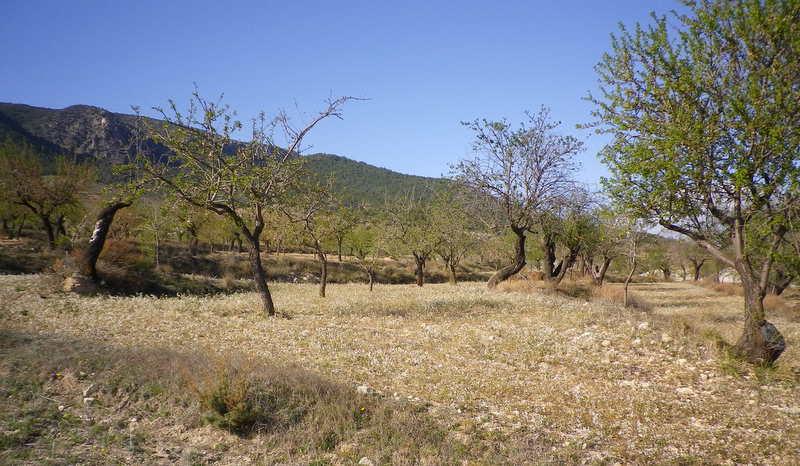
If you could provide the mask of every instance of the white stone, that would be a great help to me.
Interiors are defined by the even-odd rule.
[[[366,457],[363,457],[359,460],[358,465],[365,466],[374,466],[374,464],[370,459]]]

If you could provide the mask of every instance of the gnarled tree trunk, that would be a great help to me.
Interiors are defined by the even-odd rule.
[[[454,264],[452,260],[448,260],[447,262],[447,266],[449,273],[449,283],[452,285],[457,285],[457,281],[456,264]]]
[[[261,299],[266,316],[271,317],[275,315],[275,307],[267,284],[266,275],[261,259],[260,252],[260,243],[258,237],[251,236],[247,238],[249,243],[249,258],[257,290]]]
[[[605,276],[609,268],[612,261],[612,257],[603,257],[603,263],[599,268],[594,271],[593,276],[594,281],[595,285],[599,286],[603,286]]]
[[[317,255],[320,262],[320,273],[319,292],[319,296],[324,298],[326,296],[327,274],[327,269],[328,263],[326,255],[322,252],[318,250]]]
[[[80,274],[90,278],[97,283],[98,277],[96,268],[96,264],[104,246],[109,231],[115,215],[120,209],[131,206],[131,202],[118,202],[106,206],[100,212],[97,217],[93,231],[88,244],[80,256],[78,266]]]
[[[749,264],[742,260],[736,260],[736,268],[740,275],[744,292],[744,300],[745,320],[743,332],[736,344],[735,349],[738,354],[752,363],[761,364],[771,364],[781,355],[785,348],[785,340],[776,327],[765,319],[763,300],[766,293],[766,287],[762,287]]]
[[[512,228],[517,237],[515,245],[515,258],[513,263],[497,271],[489,280],[487,284],[488,288],[494,288],[501,282],[506,280],[520,271],[526,266],[525,245],[525,231],[522,229]]]
[[[427,258],[425,255],[421,255],[415,252],[413,254],[415,262],[415,267],[416,285],[420,287],[424,286],[424,270]]]

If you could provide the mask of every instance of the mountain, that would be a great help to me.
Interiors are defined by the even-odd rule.
[[[60,109],[52,109],[12,103],[0,103],[0,141],[11,138],[14,142],[30,144],[46,160],[59,155],[66,155],[98,165],[103,173],[109,173],[112,166],[123,163],[137,151],[134,135],[141,124],[136,116],[111,112],[101,108],[85,105],[76,105]],[[429,188],[447,182],[439,178],[430,178],[403,174],[333,154],[316,154],[307,156],[308,168],[322,180],[333,176],[336,189],[352,201],[375,201],[413,191],[423,195]],[[146,142],[141,149],[147,155],[158,156],[167,149],[152,142]]]

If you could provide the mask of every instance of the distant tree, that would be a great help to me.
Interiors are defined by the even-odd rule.
[[[487,285],[491,288],[522,270],[526,264],[525,242],[527,233],[535,226],[537,216],[563,194],[572,184],[570,177],[577,166],[573,159],[583,148],[583,143],[572,136],[564,136],[554,133],[559,123],[551,120],[549,110],[543,107],[535,114],[527,114],[527,120],[514,130],[508,121],[477,120],[463,124],[473,131],[475,137],[473,145],[474,158],[461,161],[451,168],[457,181],[478,193],[477,202],[486,203],[490,215],[499,215],[501,222],[515,234],[515,253],[513,263],[497,271],[490,279]]]
[[[79,195],[90,183],[94,173],[90,166],[74,163],[63,157],[56,159],[51,173],[46,172],[33,148],[6,142],[0,146],[0,187],[7,202],[26,209],[39,220],[42,230],[47,235],[47,243],[50,249],[56,249],[58,238],[67,235],[64,225],[65,217],[80,206]]]
[[[361,222],[354,227],[348,234],[347,239],[356,263],[364,272],[367,275],[369,290],[372,291],[376,277],[376,271],[381,259],[383,249],[381,244],[386,227],[374,219],[370,221]]]
[[[331,189],[331,183],[324,185],[311,181],[298,186],[297,190],[292,193],[291,200],[283,207],[283,211],[290,220],[300,225],[302,240],[305,246],[311,250],[320,264],[319,289],[319,297],[326,297],[328,259],[325,245],[328,240],[335,237],[334,224],[338,213]]]
[[[705,0],[686,2],[688,14],[676,15],[674,24],[665,17],[653,16],[654,24],[628,30],[623,27],[597,68],[602,86],[601,97],[593,98],[600,130],[614,135],[603,156],[613,176],[606,183],[613,196],[643,217],[655,220],[663,227],[691,238],[712,256],[739,272],[745,296],[744,329],[735,347],[739,355],[755,363],[771,363],[779,357],[786,345],[779,331],[765,319],[763,299],[768,290],[770,273],[777,250],[790,227],[786,212],[798,203],[800,140],[800,1],[749,1]],[[763,257],[747,247],[747,239],[755,235],[753,219],[760,213],[769,216],[768,247]],[[723,228],[732,247],[727,251],[704,227],[711,217]]]
[[[351,98],[345,97],[329,100],[326,108],[301,127],[294,127],[284,112],[269,122],[263,113],[252,122],[252,129],[248,142],[238,142],[233,138],[243,127],[226,104],[206,100],[195,91],[186,112],[181,111],[172,100],[168,109],[157,109],[165,121],[161,126],[149,128],[153,140],[169,149],[163,160],[154,161],[140,156],[137,164],[159,188],[171,193],[189,204],[226,217],[235,224],[248,244],[250,262],[255,282],[267,317],[276,313],[261,258],[261,239],[265,226],[265,213],[277,209],[286,202],[286,197],[300,179],[306,178],[298,154],[305,136],[321,121],[329,117],[341,117],[341,107]],[[274,136],[277,131],[283,134],[285,149],[281,149]]]
[[[478,234],[475,230],[475,222],[470,218],[470,214],[465,206],[466,200],[464,194],[454,186],[447,186],[437,190],[431,203],[431,227],[438,238],[436,242],[436,251],[444,262],[449,275],[449,282],[452,286],[457,284],[457,269],[464,258],[478,242]]]
[[[639,263],[639,248],[645,236],[645,226],[642,221],[626,215],[625,220],[625,239],[623,244],[624,252],[627,260],[628,272],[623,285],[623,305],[628,308],[629,302],[629,286]]]
[[[336,243],[336,250],[338,261],[342,263],[342,248],[346,237],[356,226],[359,220],[358,215],[359,207],[347,205],[338,202],[334,213],[332,211],[330,228]]]
[[[590,222],[587,227],[587,240],[584,247],[584,261],[589,268],[595,286],[602,286],[613,260],[623,253],[622,249],[627,235],[627,221],[610,207],[601,206],[591,213]],[[595,263],[598,258],[600,263]]]
[[[440,238],[433,226],[435,222],[431,203],[424,201],[416,192],[410,192],[389,203],[386,209],[388,245],[396,255],[410,254],[414,258],[416,283],[420,287],[424,286],[425,276],[425,269],[429,259],[434,255],[439,245]]]
[[[538,224],[540,231],[544,256],[542,272],[544,280],[552,286],[558,286],[574,263],[583,248],[595,241],[590,194],[584,190],[575,188],[569,194],[565,195],[546,211],[538,215]],[[560,244],[564,254],[561,259],[557,260],[557,248]]]

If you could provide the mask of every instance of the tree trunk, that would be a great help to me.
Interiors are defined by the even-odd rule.
[[[321,268],[320,273],[319,292],[319,296],[324,298],[326,296],[327,274],[327,266],[328,264],[326,255],[322,252],[318,252],[317,255],[320,262],[320,266]]]
[[[56,226],[55,230],[57,235],[63,236],[67,236],[67,235],[64,222],[64,215],[62,214],[57,217],[56,222]]]
[[[735,346],[735,350],[739,356],[755,364],[771,364],[781,355],[785,348],[785,340],[778,330],[770,323],[766,321],[763,303],[766,290],[762,289],[748,264],[741,260],[737,260],[737,270],[740,275],[744,292],[744,303],[745,319],[743,331]]]
[[[374,272],[371,270],[368,271],[369,287],[369,291],[371,292],[373,291],[374,277]]]
[[[663,276],[663,279],[666,281],[670,281],[671,271],[669,268],[665,267],[663,268],[661,268]]]
[[[555,252],[556,246],[554,240],[548,236],[545,236],[543,243],[544,260],[542,269],[543,273],[543,277],[545,281],[550,282],[557,273],[555,265],[556,257]]]
[[[524,230],[520,229],[512,228],[517,237],[517,240],[515,244],[515,259],[513,263],[497,271],[489,280],[487,284],[488,288],[494,288],[501,282],[506,280],[520,271],[526,266],[525,243],[526,238]]]
[[[780,270],[776,270],[776,278],[770,285],[770,293],[777,295],[781,295],[785,290],[792,282],[794,278],[791,274],[786,274]]]
[[[694,270],[693,275],[693,281],[699,281],[700,279],[702,267],[703,267],[705,260],[700,260],[702,261],[692,261],[693,269]]]
[[[457,278],[456,269],[457,265],[451,260],[447,260],[447,266],[449,273],[449,283],[452,285],[457,285]]]
[[[637,265],[635,259],[634,260],[631,265],[631,268],[625,280],[623,290],[624,290],[623,297],[623,306],[628,308],[629,302],[628,288],[631,281]]]
[[[343,239],[342,237],[338,237],[336,238],[337,244],[337,249],[338,261],[341,265],[342,259],[342,247]]]
[[[552,286],[558,286],[564,278],[567,272],[573,264],[580,250],[570,250],[565,258],[564,257],[557,268],[557,272],[556,276],[552,278],[551,283]]]
[[[94,228],[87,247],[85,248],[80,256],[78,266],[80,274],[90,278],[97,283],[98,277],[96,268],[96,264],[104,246],[109,231],[115,215],[119,209],[131,206],[131,202],[120,202],[108,205],[101,210],[97,217]]]
[[[13,238],[20,238],[22,234],[25,224],[25,218],[23,217],[17,227],[16,234]]]
[[[424,271],[425,263],[427,258],[425,256],[415,253],[413,254],[414,258],[416,267],[415,266],[416,285],[420,287],[424,286]]]
[[[197,234],[191,234],[188,245],[190,256],[194,257],[197,256],[198,252],[199,241],[196,235]]]
[[[40,218],[42,223],[42,226],[47,235],[48,241],[48,247],[52,250],[56,249],[55,235],[55,231],[52,223],[50,219],[47,215],[40,214]]]
[[[603,286],[605,276],[609,268],[613,258],[608,257],[604,257],[603,262],[601,266],[594,276],[595,285],[599,286]]]
[[[250,244],[249,253],[249,258],[257,290],[262,300],[264,311],[267,317],[271,317],[275,315],[275,307],[267,284],[266,275],[261,259],[259,239],[256,237],[249,237],[248,240]]]

